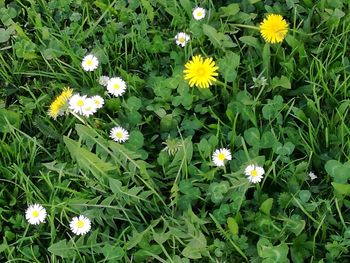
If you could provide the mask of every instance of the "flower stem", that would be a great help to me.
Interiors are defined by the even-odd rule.
[[[251,29],[260,30],[259,27],[250,25],[240,24],[232,24],[233,26],[245,28]]]
[[[226,87],[228,85],[226,83],[222,82],[219,80],[215,80],[215,84],[219,85],[223,87]]]

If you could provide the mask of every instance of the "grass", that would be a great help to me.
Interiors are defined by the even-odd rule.
[[[223,1],[157,0],[127,1],[42,0],[32,1],[0,1],[0,154],[0,219],[0,262],[246,262],[348,262],[350,231],[349,225],[350,129],[348,124],[349,44],[350,18],[348,1]],[[106,99],[103,108],[89,118],[70,113],[53,120],[46,114],[50,103],[68,85],[74,92],[90,96],[99,95]],[[183,78],[184,65],[193,55],[212,57],[219,67],[218,81],[208,89],[190,88]],[[269,12],[282,15],[289,25],[288,34],[281,44],[269,44],[264,41],[256,28]],[[98,81],[101,75],[121,77],[127,84],[127,92],[121,97],[112,97]],[[43,205],[48,213],[44,224],[30,225],[25,218],[25,209],[34,202]],[[70,219],[81,214],[87,216],[92,222],[92,229],[83,236],[76,236],[69,228]],[[264,179],[258,184],[250,184],[243,172],[249,163],[265,167]],[[224,167],[216,167],[212,161],[213,152],[221,147],[231,149],[232,161],[226,161]],[[109,130],[118,124],[129,131],[130,138],[124,143],[116,143],[109,138]],[[83,57],[91,52],[101,63],[95,71],[85,72],[80,65]],[[192,38],[184,48],[176,45],[174,37],[178,32],[186,32]],[[192,18],[192,11],[197,6],[205,7],[207,14],[200,22]],[[312,181],[308,175],[313,171],[318,178]]]

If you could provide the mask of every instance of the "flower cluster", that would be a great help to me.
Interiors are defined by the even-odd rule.
[[[245,168],[244,172],[248,179],[251,183],[257,183],[261,181],[265,172],[263,168],[259,166],[255,165],[249,165]],[[215,150],[212,156],[213,163],[217,166],[220,167],[225,165],[225,161],[230,161],[232,158],[231,151],[226,148],[223,148]]]
[[[185,65],[184,75],[184,79],[188,81],[190,87],[196,86],[200,88],[208,88],[217,81],[218,72],[217,74],[218,67],[215,62],[212,58],[204,58],[200,55],[194,55]],[[272,43],[278,43],[282,42],[288,32],[288,25],[281,15],[273,14],[269,14],[261,23],[259,29],[261,34],[265,41]],[[184,47],[190,39],[190,36],[183,32],[178,32],[175,37],[176,44],[182,47]],[[203,19],[206,14],[206,10],[200,7],[194,9],[192,14],[194,19],[199,20]],[[266,85],[264,81],[262,85]]]
[[[70,110],[74,113],[82,115],[88,117],[96,113],[98,109],[102,108],[104,104],[104,100],[101,96],[97,95],[90,97],[86,96],[88,95],[73,94],[73,90],[69,88],[65,88],[61,94],[52,102],[49,108],[48,115],[54,119],[66,112]],[[124,80],[119,77],[100,76],[98,82],[102,85],[106,87],[108,93],[117,97],[124,94],[127,86]],[[82,63],[82,68],[86,71],[91,71],[96,70],[99,64],[99,61],[97,57],[91,54],[89,54],[83,58]]]
[[[54,99],[49,108],[48,115],[54,119],[69,111],[83,116],[88,117],[96,113],[98,109],[102,108],[104,104],[104,100],[101,96],[97,95],[90,97],[77,93],[73,94],[73,90],[69,88],[65,88],[59,96]],[[98,83],[106,88],[108,93],[117,97],[121,96],[125,93],[127,86],[125,81],[119,77],[110,77],[103,75],[98,78]],[[89,54],[83,58],[81,65],[85,71],[92,71],[98,68],[99,62],[98,58],[95,55]],[[111,129],[110,134],[110,138],[120,143],[128,140],[129,135],[128,131],[121,127],[118,126]]]
[[[191,40],[190,35],[189,35],[184,32],[180,32],[176,34],[174,38],[177,45],[183,47],[187,46],[185,45]],[[197,7],[193,9],[192,15],[195,20],[202,20],[204,17],[205,19],[206,11],[204,8],[201,7]]]
[[[208,88],[217,82],[218,72],[217,72],[219,68],[213,58],[204,58],[200,55],[194,55],[185,65],[185,69],[183,70],[184,76],[184,80],[188,81],[190,87],[196,86],[200,88]],[[272,44],[282,42],[288,31],[288,25],[281,15],[269,14],[260,25],[259,29],[264,40]],[[246,167],[244,172],[248,179],[252,183],[257,183],[261,181],[265,172],[263,167],[251,164]],[[230,161],[232,157],[230,150],[226,148],[222,148],[214,151],[212,158],[215,165],[219,167],[224,166],[226,161]],[[176,44],[182,47],[184,47],[190,39],[190,36],[183,32],[178,32],[175,37]],[[206,14],[206,10],[200,7],[196,7],[193,11],[192,15],[195,20],[200,20],[204,18]],[[261,77],[261,79],[253,78],[254,86],[265,86],[267,82],[267,78]]]
[[[73,94],[73,90],[69,88],[64,88],[62,92],[51,104],[48,111],[48,115],[54,119],[66,113],[70,112],[84,116],[89,117],[96,113],[98,109],[102,108],[105,102],[103,97],[96,95],[90,96],[77,93]],[[213,57],[204,57],[201,55],[193,55],[184,66],[183,75],[184,79],[190,87],[197,87],[206,89],[218,82],[218,72],[219,68]],[[288,33],[288,25],[281,15],[275,14],[268,14],[264,20],[260,23],[259,30],[262,37],[266,42],[273,44],[282,42]],[[120,97],[127,91],[127,84],[120,76],[109,76],[103,75],[98,78],[98,83],[104,87],[106,92],[111,96]],[[45,221],[47,214],[45,208],[37,204],[28,207],[25,214],[27,221],[31,224],[37,225]],[[82,215],[72,218],[69,225],[72,232],[78,235],[83,235],[90,231],[91,227],[91,221]],[[250,183],[260,183],[265,173],[264,168],[255,164],[250,164],[244,168],[244,173]],[[212,156],[213,163],[218,167],[225,167],[226,163],[231,161],[232,157],[230,149],[226,148],[221,148],[215,150]],[[118,143],[123,143],[129,139],[129,132],[124,128],[118,125],[112,128],[109,133],[109,137]],[[100,64],[98,58],[92,54],[88,54],[82,59],[81,66],[84,71],[89,72],[96,70]],[[178,32],[174,38],[177,45],[183,48],[192,40],[190,35],[185,32]],[[182,142],[168,139],[164,150],[173,156],[182,146]],[[194,20],[199,21],[205,18],[207,13],[205,9],[201,7],[196,7],[191,14]],[[258,78],[254,78],[254,87],[264,87],[268,81],[265,77]],[[309,175],[311,181],[317,178],[311,171]]]
[[[88,97],[85,95],[75,94],[70,98],[69,103],[69,107],[68,107],[72,112],[88,117],[93,114],[97,112],[98,109],[102,108],[103,104],[104,104],[104,100],[101,96],[97,95],[96,95],[92,97]]]
[[[42,205],[38,204],[33,204],[28,207],[25,212],[25,216],[29,224],[36,225],[41,224],[39,223],[44,223],[47,216],[47,214],[46,210]],[[91,227],[91,221],[86,217],[82,215],[78,216],[80,217],[73,217],[70,222],[70,228],[73,233],[77,235],[83,235],[90,231]]]

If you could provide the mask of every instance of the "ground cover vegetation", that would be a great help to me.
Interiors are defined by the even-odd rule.
[[[350,2],[346,0],[283,0],[202,1],[178,0],[76,0],[20,0],[16,1],[0,1],[0,205],[0,262],[166,262],[177,263],[200,262],[349,262],[350,229],[349,225],[350,131],[348,114],[350,103],[348,96],[350,65],[349,60]]]

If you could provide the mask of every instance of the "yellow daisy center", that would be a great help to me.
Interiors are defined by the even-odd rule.
[[[77,102],[77,106],[81,107],[84,106],[84,101],[82,100],[78,100]]]
[[[120,86],[119,83],[115,83],[113,86],[114,89],[117,90],[121,87]]]
[[[180,37],[179,40],[180,43],[184,43],[185,42],[185,38],[184,37]]]
[[[123,133],[121,132],[117,132],[116,131],[115,136],[120,139],[123,138]]]
[[[88,66],[92,66],[93,62],[91,59],[89,60],[87,60],[86,63]]]
[[[224,161],[226,158],[225,154],[223,153],[219,153],[217,157],[220,161]]]
[[[209,86],[213,84],[216,80],[215,76],[219,76],[217,72],[218,68],[212,58],[208,58],[204,59],[199,55],[198,56],[194,56],[190,61],[185,64],[184,77],[185,80],[188,80],[190,87],[196,86],[202,88],[209,88]]]
[[[85,224],[83,220],[78,220],[76,225],[78,229],[79,228],[83,228]]]
[[[199,77],[200,75],[200,77],[204,75],[205,75],[206,72],[204,67],[198,67],[197,70],[197,72],[196,72]]]
[[[198,11],[196,15],[198,17],[202,17],[203,13],[200,11]]]
[[[256,169],[255,169],[253,170],[252,170],[250,174],[251,174],[252,177],[254,177],[258,175],[258,173]]]
[[[37,218],[39,215],[39,211],[35,210],[32,212],[32,216],[35,218]]]

